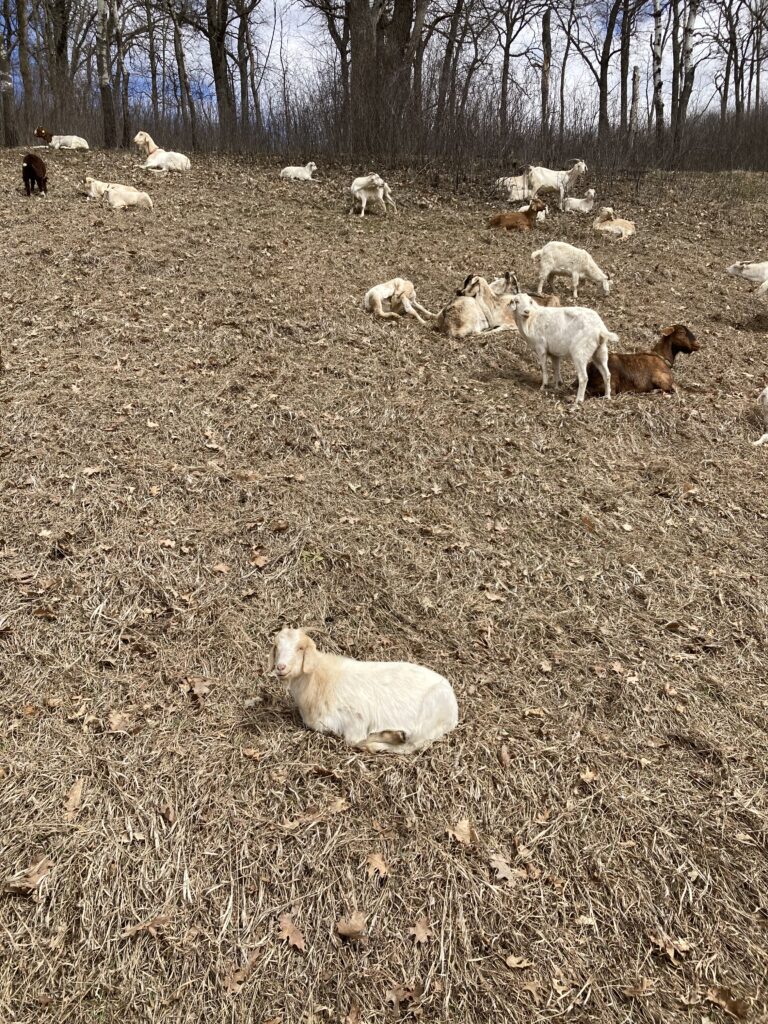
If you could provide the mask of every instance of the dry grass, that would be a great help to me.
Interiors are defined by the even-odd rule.
[[[0,868],[11,879],[46,856],[53,865],[32,894],[0,895],[0,1018],[5,1022],[373,1022],[399,1016],[386,993],[417,986],[398,1014],[454,1022],[694,1022],[727,1020],[722,988],[751,1001],[750,1019],[766,1020],[768,892],[766,766],[766,458],[752,396],[766,379],[766,336],[746,329],[760,302],[721,269],[732,260],[763,255],[768,216],[752,177],[649,179],[641,195],[610,193],[618,214],[638,220],[638,237],[624,244],[593,236],[587,219],[555,219],[529,238],[499,237],[482,228],[492,207],[472,195],[433,194],[389,174],[401,216],[348,219],[342,189],[351,171],[317,185],[279,182],[274,168],[199,159],[190,177],[149,179],[155,215],[114,215],[84,200],[75,187],[85,170],[112,180],[144,181],[131,155],[50,153],[51,199],[30,201],[20,194],[19,152],[0,156],[4,203],[2,522]],[[682,320],[700,337],[703,351],[678,363],[679,394],[590,402],[570,416],[569,395],[541,394],[532,360],[514,335],[452,345],[415,323],[376,323],[360,309],[366,287],[400,273],[415,280],[423,303],[436,310],[467,273],[515,269],[531,282],[529,252],[553,236],[587,245],[617,279],[609,299],[583,289],[628,348],[649,346],[659,325]],[[458,731],[424,755],[406,760],[366,757],[300,727],[265,667],[269,637],[285,622],[309,626],[323,647],[365,657],[422,660],[454,681],[462,714]],[[334,924],[357,909],[367,917],[368,943],[341,942]],[[305,937],[304,953],[279,936],[278,919],[287,912]],[[391,871],[383,883],[366,872],[368,855],[380,852]],[[445,832],[466,817],[477,837],[466,846]],[[434,934],[418,944],[408,931],[424,916]],[[499,879],[489,860],[498,853],[511,868]]]

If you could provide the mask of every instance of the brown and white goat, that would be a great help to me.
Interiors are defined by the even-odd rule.
[[[526,232],[532,230],[535,226],[539,213],[546,210],[546,204],[541,200],[533,198],[525,211],[498,213],[491,217],[488,223],[488,228],[496,228],[501,230]]]
[[[675,390],[672,369],[677,353],[689,354],[699,350],[700,345],[693,333],[684,325],[676,324],[662,330],[658,341],[651,352],[627,353],[610,353],[608,359],[612,392],[618,394],[623,392],[646,393],[657,390],[672,394]],[[603,395],[603,383],[597,367],[591,362],[588,367],[588,384],[587,391],[590,396]]]

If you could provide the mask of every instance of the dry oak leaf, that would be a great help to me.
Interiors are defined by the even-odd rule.
[[[289,946],[293,946],[303,952],[307,950],[303,934],[293,921],[291,915],[287,913],[282,913],[279,918],[279,927],[278,938],[287,942]]]
[[[449,836],[464,845],[470,845],[478,840],[477,834],[475,830],[471,825],[468,819],[462,819],[452,827],[446,830]]]
[[[502,854],[498,853],[491,856],[489,863],[491,868],[496,872],[498,880],[506,882],[510,884],[514,884],[518,875]]]
[[[133,729],[133,727],[130,716],[126,713],[113,710],[109,712],[108,718],[109,726],[109,732],[117,734],[129,734]]]
[[[663,935],[651,935],[650,940],[658,949],[665,953],[672,963],[677,963],[676,959],[676,955],[683,956],[692,949],[691,945],[684,939],[678,939],[674,940],[662,934]]]
[[[511,758],[509,748],[507,744],[502,744],[498,754],[498,759],[501,766],[506,768],[511,764]]]
[[[259,760],[263,757],[265,752],[261,751],[256,748],[242,748],[241,751],[243,757],[254,760]]]
[[[81,803],[83,789],[85,780],[79,777],[72,786],[68,794],[65,804],[65,812],[64,817],[66,821],[74,821]]]
[[[365,943],[368,938],[365,915],[361,912],[355,911],[347,917],[341,917],[336,923],[336,930],[339,936],[348,940]]]
[[[378,876],[379,881],[383,881],[389,876],[389,867],[383,857],[380,853],[371,853],[366,857],[367,873],[367,877],[370,879]]]
[[[579,776],[582,781],[588,784],[594,781],[599,776],[588,767],[581,772]]]
[[[5,886],[5,891],[15,895],[31,895],[49,873],[54,863],[48,857],[44,857],[33,864],[23,872],[7,880]]]
[[[156,937],[160,931],[170,923],[170,919],[168,915],[157,915],[157,916],[145,922],[125,928],[121,934],[120,938],[131,938],[137,935],[145,932],[150,934],[151,936]]]
[[[230,567],[227,563],[219,562],[212,566],[212,571],[221,574],[226,574],[230,572]]]
[[[224,990],[235,996],[239,993],[251,974],[259,956],[259,952],[253,952],[242,967],[233,969],[224,976],[222,983]]]
[[[401,1006],[406,1006],[412,1003],[416,1003],[421,997],[425,988],[421,982],[417,981],[410,985],[401,984],[392,989],[387,990],[385,994],[385,1001],[391,1004],[398,1012]]]
[[[182,679],[180,685],[181,689],[193,698],[199,700],[207,695],[210,691],[213,680],[206,677],[192,676],[187,676]]]
[[[415,945],[425,944],[435,936],[430,926],[427,916],[422,916],[415,922],[414,926],[409,929],[408,934],[413,937]]]
[[[542,1002],[542,997],[541,993],[543,986],[539,980],[532,980],[522,984],[521,986],[522,990],[529,992],[536,1006],[540,1006]]]
[[[708,988],[705,997],[706,1001],[710,1002],[724,1009],[727,1013],[736,1018],[746,1018],[750,1010],[750,1003],[748,999],[744,998],[735,997],[731,990],[721,986]]]
[[[103,472],[103,467],[99,465],[96,466],[86,467],[82,469],[82,474],[87,477],[91,477],[95,475],[99,474]]]
[[[344,1020],[344,1024],[360,1024],[360,1005],[356,1000],[352,1000],[349,1010]]]
[[[525,969],[534,966],[533,962],[524,958],[510,955],[505,960],[505,964],[511,969]]]
[[[653,994],[655,990],[655,986],[653,981],[645,977],[639,977],[634,985],[622,988],[622,993],[629,998],[641,998],[649,996]]]

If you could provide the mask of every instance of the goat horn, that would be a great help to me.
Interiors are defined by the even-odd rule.
[[[514,283],[516,291],[516,294],[521,294],[521,291],[518,280],[514,272],[510,272],[508,276],[510,277]]]

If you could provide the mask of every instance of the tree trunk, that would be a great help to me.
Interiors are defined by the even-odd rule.
[[[117,131],[112,84],[110,77],[109,54],[109,22],[106,4],[106,0],[97,0],[96,39],[96,58],[101,104],[104,144],[105,148],[117,148]]]
[[[186,120],[184,114],[185,106],[193,150],[198,148],[197,127],[197,117],[186,67],[183,44],[178,18],[172,4],[168,7],[173,26],[174,50],[178,72],[181,97],[182,119]]]
[[[551,8],[547,7],[542,18],[542,56],[541,79],[541,130],[544,138],[549,139],[550,99],[550,85],[552,50],[551,27]]]
[[[600,141],[604,140],[609,133],[610,129],[608,106],[610,61],[616,24],[623,0],[614,0],[609,11],[600,59],[598,137]]]
[[[635,145],[638,129],[639,93],[640,95],[640,69],[638,65],[633,66],[631,102],[628,128],[631,147]]]
[[[694,36],[695,24],[698,13],[699,0],[690,0],[683,32],[683,45],[681,67],[682,83],[680,92],[674,136],[674,153],[679,155],[683,140],[687,118],[688,108],[693,89],[696,69],[693,59]]]
[[[5,39],[0,35],[0,105],[2,112],[3,144],[7,147],[14,147],[18,145],[19,141],[16,117],[15,100],[11,67],[8,50]]]
[[[378,147],[378,131],[380,123],[379,108],[380,104],[379,85],[380,79],[376,32],[375,28],[380,8],[376,1],[372,8],[367,0],[349,0],[350,49],[350,145],[355,152],[366,155]]]
[[[655,116],[656,144],[658,156],[662,153],[664,142],[664,106],[662,72],[663,50],[662,19],[661,0],[654,0],[653,4],[654,18],[654,30],[652,42],[653,88],[653,101]]]
[[[463,0],[458,0],[452,12],[439,76],[435,117],[435,128],[438,133],[442,130],[445,118],[446,106],[451,80],[451,73],[454,61],[454,55],[457,45],[457,39],[463,11]]]
[[[32,78],[30,69],[28,31],[28,19],[27,0],[17,0],[16,4],[18,64],[23,93],[22,105],[25,118],[29,116],[29,109],[33,96]]]
[[[632,31],[632,23],[633,19],[630,12],[630,0],[623,0],[622,5],[621,39],[620,54],[620,130],[622,134],[628,132],[628,97],[630,54]]]
[[[672,68],[670,114],[670,126],[674,138],[676,131],[678,113],[680,86],[681,57],[680,22],[680,12],[679,5],[682,0],[672,0]]]
[[[158,66],[156,39],[156,31],[157,21],[155,17],[155,10],[150,0],[146,0],[145,7],[148,47],[148,55],[150,75],[150,89],[153,124],[153,130],[156,130],[159,124]]]
[[[227,0],[206,0],[207,33],[219,124],[220,144],[222,149],[227,150],[231,142],[234,125],[234,98],[232,94],[227,61],[227,35],[229,8]]]

